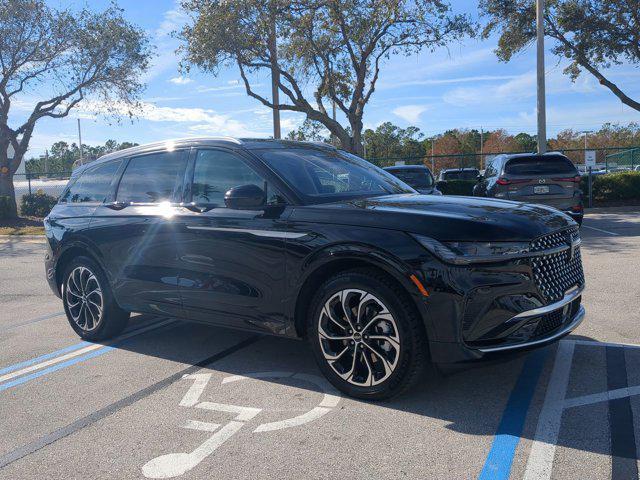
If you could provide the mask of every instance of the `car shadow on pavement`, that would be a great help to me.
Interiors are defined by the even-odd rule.
[[[339,415],[344,415],[347,423],[350,414],[361,409],[374,412],[378,419],[387,419],[391,427],[405,414],[417,429],[443,428],[466,435],[494,437],[528,354],[521,354],[489,363],[480,363],[446,374],[431,369],[414,389],[389,401],[369,402],[343,397]],[[306,342],[264,335],[256,342],[220,361],[202,368],[202,372],[212,372],[221,377],[269,371],[291,371],[321,376]],[[224,328],[178,321],[173,328],[132,339],[116,348],[141,355],[155,357],[186,364],[194,364],[228,347],[220,345],[218,338],[224,336],[228,339],[230,330]],[[604,455],[610,455],[609,426],[606,402],[594,408],[590,405],[573,409],[566,422],[563,416],[563,429],[556,445]],[[601,365],[603,348],[594,346],[591,354],[588,349],[577,350],[566,398],[573,396],[573,390],[579,393],[602,393],[607,387],[606,366]],[[557,348],[556,344],[546,347],[546,360],[529,409],[524,429],[519,435],[523,438],[533,438]],[[291,379],[262,378],[256,381],[291,386]],[[295,387],[311,392],[320,393],[318,387],[306,382],[299,382]],[[245,332],[234,332],[239,343],[253,334]],[[151,317],[143,315],[135,322],[148,321]],[[567,339],[592,340],[585,337],[571,336]],[[192,348],[195,343],[204,347]],[[233,398],[223,400],[233,402]]]

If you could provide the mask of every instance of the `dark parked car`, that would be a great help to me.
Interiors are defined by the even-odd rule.
[[[445,169],[441,170],[439,174],[438,181],[466,180],[467,181],[476,181],[478,176],[480,173],[479,169],[475,168],[460,168],[456,169]]]
[[[436,187],[433,176],[429,168],[423,165],[402,165],[400,166],[396,166],[386,167],[383,169],[392,174],[417,191],[422,194],[443,195]]]
[[[329,146],[270,140],[189,139],[136,147],[111,154],[77,169],[55,208],[45,220],[47,241],[46,274],[52,290],[61,297],[70,325],[82,338],[94,341],[116,336],[126,325],[131,312],[144,312],[307,340],[321,370],[336,387],[355,397],[378,399],[397,394],[414,383],[427,362],[454,363],[496,356],[499,352],[524,349],[552,342],[573,330],[585,315],[580,301],[584,285],[577,226],[570,218],[549,207],[497,200],[420,195],[397,178],[359,158]]]
[[[581,225],[584,213],[582,192],[580,188],[581,176],[573,163],[564,155],[557,153],[548,153],[543,155],[533,154],[517,154],[499,155],[487,162],[484,176],[480,177],[478,183],[474,189],[474,195],[491,197],[530,203],[537,203],[551,206],[568,214]]]

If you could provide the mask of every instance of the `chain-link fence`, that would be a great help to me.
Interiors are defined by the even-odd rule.
[[[19,174],[15,174],[13,180],[17,203],[20,205],[22,196],[38,192],[43,192],[56,198],[60,196],[70,178],[71,172],[58,172],[54,173],[43,173],[33,174],[27,173]]]
[[[367,160],[379,166],[384,167],[399,164],[415,165],[423,164],[431,168],[433,174],[437,176],[441,170],[448,169],[473,168],[483,170],[488,159],[500,154],[529,153],[532,152],[488,152],[484,153],[449,154],[445,155],[427,155],[411,157],[389,157],[367,158]],[[577,167],[582,174],[586,171],[585,164],[586,152],[595,151],[596,165],[594,171],[603,171],[610,172],[632,170],[640,165],[640,147],[606,147],[604,148],[570,149],[553,150],[565,154]]]

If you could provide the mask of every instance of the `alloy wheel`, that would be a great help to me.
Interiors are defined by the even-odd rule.
[[[104,303],[103,294],[98,281],[94,273],[84,266],[79,266],[72,270],[67,279],[65,287],[65,297],[69,313],[74,323],[82,330],[88,332],[95,330],[102,322],[104,307]]]
[[[318,320],[318,337],[323,355],[334,372],[347,382],[360,387],[374,386],[388,379],[396,369],[400,355],[400,339],[396,321],[383,302],[369,292],[357,289],[344,289],[334,294],[325,302]]]

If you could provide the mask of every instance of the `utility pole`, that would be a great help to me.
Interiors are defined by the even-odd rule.
[[[83,151],[82,142],[81,131],[80,118],[78,118],[77,121],[78,128],[79,146],[80,160],[79,164],[83,166]]]
[[[483,127],[481,127],[480,132],[480,156],[479,169],[482,170],[483,160]]]
[[[434,135],[431,140],[431,166],[432,166],[431,170],[433,175],[435,175],[435,162],[434,155],[435,145],[435,141],[436,137]]]
[[[271,24],[269,39],[269,46],[271,65],[272,96],[273,110],[273,121],[274,139],[281,139],[280,113],[278,108],[279,102],[279,82],[280,76],[277,63],[276,25],[276,14],[273,2],[271,2],[270,20]]]
[[[537,0],[536,9],[537,50],[537,141],[538,153],[542,155],[546,152],[546,120],[545,79],[544,50],[544,22],[545,0]]]
[[[49,172],[49,156],[48,149],[46,149],[45,152],[44,166],[45,166],[44,170],[46,175],[48,176]]]

